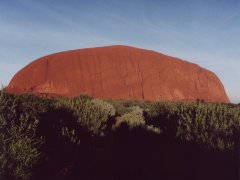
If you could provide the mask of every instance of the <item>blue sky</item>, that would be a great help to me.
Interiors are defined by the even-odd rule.
[[[33,60],[45,55],[64,50],[83,48],[117,44],[121,44],[154,50],[166,54],[184,59],[197,64],[216,73],[224,85],[228,95],[232,102],[240,102],[240,9],[240,1],[235,0],[163,0],[69,0],[2,0],[0,2],[0,84],[7,85],[14,74],[23,67]]]

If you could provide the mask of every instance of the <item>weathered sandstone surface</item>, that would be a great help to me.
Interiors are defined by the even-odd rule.
[[[195,100],[199,99],[211,102],[230,102],[222,84],[216,75],[212,72],[202,68],[198,65],[152,51],[126,46],[109,46],[105,47],[90,48],[61,52],[53,54],[37,59],[18,72],[13,78],[6,89],[10,93],[20,94],[29,93],[51,96],[65,96],[70,97],[77,96],[81,94],[87,94],[98,98],[107,99],[133,99],[156,100],[162,99],[167,100]]]

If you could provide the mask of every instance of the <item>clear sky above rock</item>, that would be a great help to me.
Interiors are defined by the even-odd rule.
[[[153,50],[193,62],[216,73],[224,85],[228,95],[232,102],[240,102],[240,9],[240,1],[234,0],[186,0],[182,1],[178,0],[95,0],[75,0],[68,1],[64,0],[16,0],[12,1],[6,0],[0,1],[0,83],[6,86],[14,74],[24,66],[33,60],[45,55],[64,50],[118,44],[128,45]]]

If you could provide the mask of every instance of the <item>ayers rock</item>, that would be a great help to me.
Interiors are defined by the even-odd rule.
[[[117,46],[111,46],[73,50],[61,52],[45,56],[34,61],[22,69],[14,76],[6,90],[10,93],[21,94],[26,93],[41,94],[49,96],[64,96],[68,97],[77,96],[81,94],[87,94],[97,98],[108,99],[133,99],[156,100],[162,99],[167,100],[195,100],[200,99],[209,102],[230,102],[226,94],[223,85],[214,73],[202,68],[198,65],[152,51],[132,47],[116,45]]]

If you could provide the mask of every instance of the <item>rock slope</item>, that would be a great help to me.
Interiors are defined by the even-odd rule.
[[[29,93],[40,94],[50,96],[64,96],[68,97],[77,96],[81,94],[88,94],[95,97],[105,99],[133,99],[156,100],[162,99],[167,100],[195,100],[200,99],[209,102],[230,102],[222,84],[218,78],[214,73],[202,68],[198,65],[152,51],[132,47],[116,45],[118,46],[111,46],[73,50],[56,53],[37,59],[18,72],[13,78],[6,89],[10,93],[20,94]]]

